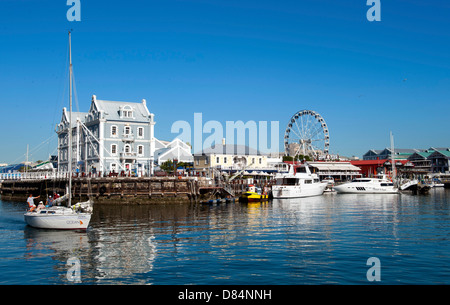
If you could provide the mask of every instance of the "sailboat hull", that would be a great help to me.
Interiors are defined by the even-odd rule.
[[[33,212],[29,212],[24,215],[25,221],[29,226],[42,229],[55,229],[66,230],[87,229],[91,218],[91,214],[85,213],[75,213],[71,215],[62,215],[42,214]]]

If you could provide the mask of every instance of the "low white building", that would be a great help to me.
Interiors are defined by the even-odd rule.
[[[230,144],[218,144],[212,147],[203,149],[202,151],[194,154],[194,169],[198,171],[206,171],[213,168],[218,170],[231,172],[243,170],[252,171],[252,170],[265,171],[274,170],[274,168],[269,168],[268,157],[256,150],[247,146]]]
[[[195,161],[191,152],[191,147],[187,144],[177,138],[170,142],[155,139],[155,159],[156,163],[160,165],[165,162],[169,160],[177,160],[179,162],[191,163]]]

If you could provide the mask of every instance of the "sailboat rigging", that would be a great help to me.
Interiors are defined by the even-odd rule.
[[[68,189],[68,194],[63,197],[67,197],[68,203],[67,207],[59,206],[46,207],[37,211],[29,211],[24,214],[25,222],[30,226],[43,229],[85,229],[88,227],[91,217],[93,209],[93,204],[91,200],[83,203],[78,203],[72,207],[72,134],[72,95],[73,69],[72,62],[71,39],[71,33],[69,30],[69,107],[68,130],[69,145],[68,150],[68,170],[69,174]]]

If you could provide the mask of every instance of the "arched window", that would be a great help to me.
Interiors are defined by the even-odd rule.
[[[125,118],[131,118],[133,117],[133,113],[132,108],[128,105],[127,105],[122,108],[122,117]]]

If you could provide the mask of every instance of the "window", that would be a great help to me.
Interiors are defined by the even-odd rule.
[[[227,162],[227,157],[224,157],[224,161],[223,161],[225,165]]]
[[[205,157],[205,165],[208,165],[208,157]]]
[[[216,163],[220,163],[220,157],[216,157]]]
[[[299,179],[295,178],[285,178],[277,180],[277,184],[288,185],[297,185],[299,181]]]
[[[142,156],[144,153],[144,149],[143,145],[139,145],[138,148],[138,155]]]
[[[111,163],[110,167],[110,171],[113,172],[115,172],[117,169],[117,164],[115,163]]]
[[[117,137],[117,126],[113,125],[112,127],[111,125],[111,136],[113,137]]]
[[[124,129],[124,135],[130,135],[131,133],[131,127],[129,126],[125,126]]]
[[[131,107],[127,105],[128,106],[124,106],[122,110],[122,117],[127,118],[132,118],[133,116],[133,112]]]
[[[259,158],[259,164],[262,164],[262,158]]]
[[[142,127],[138,127],[138,137],[143,138],[144,136],[144,128]]]
[[[130,144],[129,146],[128,144],[124,146],[124,152],[127,154],[131,152],[131,149]]]
[[[198,158],[195,160],[197,166],[198,164],[199,166],[199,159]]]
[[[112,144],[111,147],[111,153],[112,155],[116,155],[117,153],[117,146],[116,144]]]

